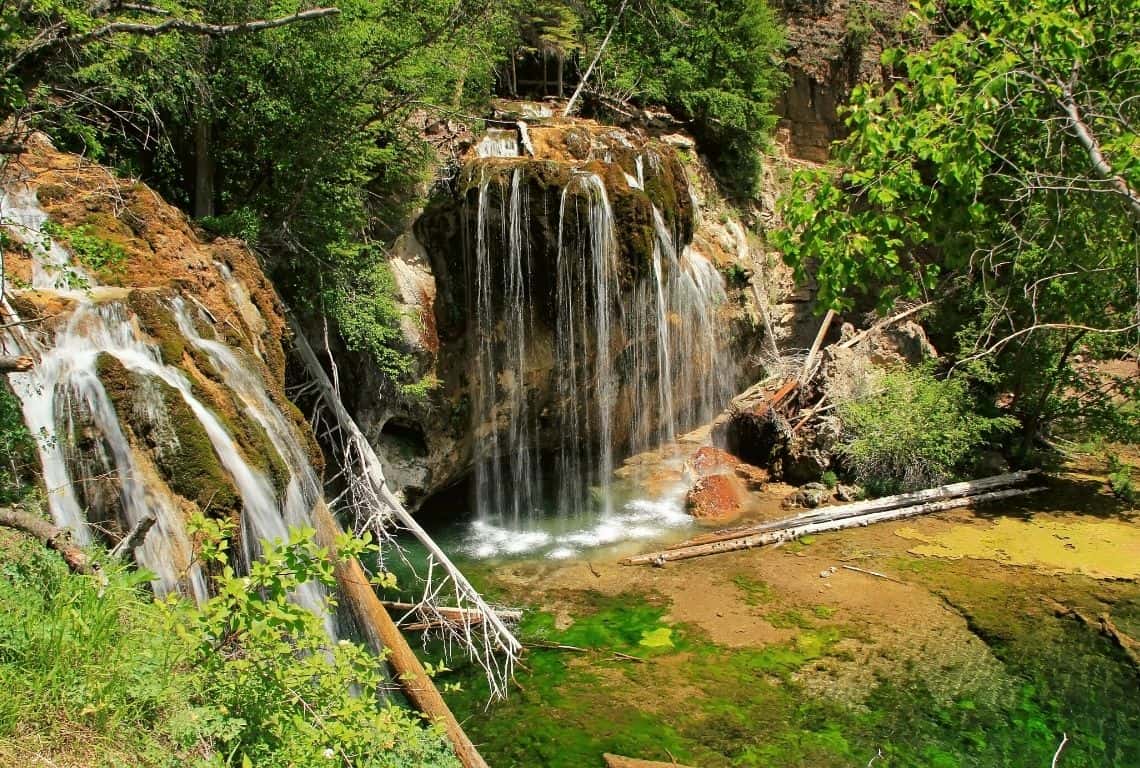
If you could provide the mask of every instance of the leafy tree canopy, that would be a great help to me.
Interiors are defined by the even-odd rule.
[[[631,99],[644,105],[662,105],[691,122],[693,131],[722,178],[741,192],[753,192],[759,173],[759,152],[776,121],[772,108],[784,84],[780,56],[783,44],[782,27],[766,0],[720,0],[712,3],[695,0],[649,0],[631,3],[620,20],[616,19],[622,3],[594,0],[590,4],[596,24],[590,55],[616,20],[613,37],[596,73],[600,91],[614,98]]]
[[[1138,303],[1136,275],[1140,254],[1140,144],[1136,131],[1140,102],[1140,8],[1131,0],[951,0],[923,4],[913,19],[915,34],[934,32],[937,42],[923,50],[887,50],[882,60],[897,73],[884,89],[856,88],[846,115],[850,136],[836,146],[834,166],[801,174],[783,206],[788,229],[778,239],[800,279],[815,278],[822,305],[846,309],[870,301],[882,308],[899,298],[940,297],[948,325],[957,329],[958,364],[995,389],[1013,394],[1010,405],[1035,433],[1039,423],[1066,410],[1057,396],[1082,374],[1069,364],[1078,344],[1100,354],[1135,341]]]

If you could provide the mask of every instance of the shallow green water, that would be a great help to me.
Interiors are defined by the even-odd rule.
[[[520,631],[524,640],[534,643],[561,643],[587,649],[587,653],[531,648],[509,701],[484,709],[486,689],[472,669],[460,668],[443,679],[462,682],[465,690],[449,695],[449,701],[490,764],[498,768],[580,768],[599,765],[604,751],[712,768],[720,766],[863,766],[881,749],[876,766],[936,768],[1048,766],[1064,731],[1070,739],[1058,766],[1099,768],[1140,766],[1140,677],[1107,639],[1072,620],[1041,615],[1038,578],[1022,590],[970,575],[969,566],[913,561],[907,578],[925,584],[961,613],[999,662],[974,676],[949,669],[946,677],[902,665],[847,700],[809,693],[808,668],[815,660],[847,661],[841,640],[859,635],[858,629],[833,621],[828,611],[788,611],[774,618],[797,631],[794,641],[757,648],[727,649],[711,643],[692,627],[664,622],[668,602],[656,595],[630,594],[609,598],[587,592],[574,607],[575,623],[558,631],[550,614],[530,613]],[[1140,624],[1140,590],[1127,591],[1112,609],[1120,627]],[[1074,579],[1057,585],[1073,598],[1097,590],[1096,582]],[[762,586],[739,583],[742,601],[766,601]],[[615,656],[615,652],[645,659],[641,664]]]

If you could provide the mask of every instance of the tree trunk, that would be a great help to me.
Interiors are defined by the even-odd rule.
[[[694,545],[725,541],[758,533],[781,530],[823,520],[835,520],[914,505],[930,501],[968,496],[1021,483],[1036,475],[1038,470],[1026,470],[940,486],[928,489],[817,509],[787,518],[770,522],[740,526],[710,533],[667,547],[669,550],[686,548]]]
[[[375,593],[366,573],[355,557],[336,564],[335,573],[343,598],[356,615],[359,623],[372,647],[378,652],[387,650],[387,662],[395,672],[394,676],[414,707],[431,721],[442,724],[456,754],[465,768],[489,768],[442,697],[421,663]],[[321,544],[335,553],[335,540],[342,530],[324,503],[319,503],[313,515]]]
[[[660,551],[627,558],[620,562],[624,565],[662,564],[668,562],[786,542],[810,534],[832,531],[964,507],[1043,491],[1044,487],[1026,489],[1008,489],[971,496],[947,499],[862,514],[834,514],[819,518],[806,517],[779,522],[778,527]]]
[[[564,110],[563,117],[567,117],[572,114],[575,104],[610,40],[628,4],[628,0],[623,0],[613,23],[609,29],[598,50],[571,97]]]
[[[212,127],[206,116],[201,116],[196,120],[194,129],[195,163],[194,218],[201,218],[215,215],[214,199],[215,195],[215,166],[212,155]]]
[[[72,572],[84,574],[91,574],[96,570],[83,550],[72,542],[68,531],[60,528],[31,513],[8,507],[0,507],[0,526],[11,528],[35,537],[45,546],[60,553]]]
[[[31,370],[34,364],[33,358],[26,356],[0,356],[0,373],[25,372]]]

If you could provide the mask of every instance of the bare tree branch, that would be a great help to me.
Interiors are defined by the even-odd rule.
[[[117,35],[157,36],[174,32],[182,32],[209,37],[223,37],[237,34],[263,31],[299,22],[332,16],[341,13],[338,7],[310,9],[274,19],[253,20],[230,24],[211,24],[175,18],[156,24],[122,21],[114,21],[85,32],[66,34],[67,24],[57,24],[48,28],[9,61],[4,70],[5,75],[11,74],[27,59],[65,47],[78,47],[102,39]]]

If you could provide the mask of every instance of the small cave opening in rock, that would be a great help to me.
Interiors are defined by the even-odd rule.
[[[472,502],[474,474],[467,474],[455,482],[429,495],[420,502],[416,512],[416,519],[429,531],[444,528],[457,522],[462,522],[472,519],[475,513]]]
[[[395,417],[387,420],[381,429],[381,438],[387,446],[395,447],[401,456],[408,458],[419,458],[426,457],[429,453],[427,442],[422,428],[418,425],[402,419]]]

